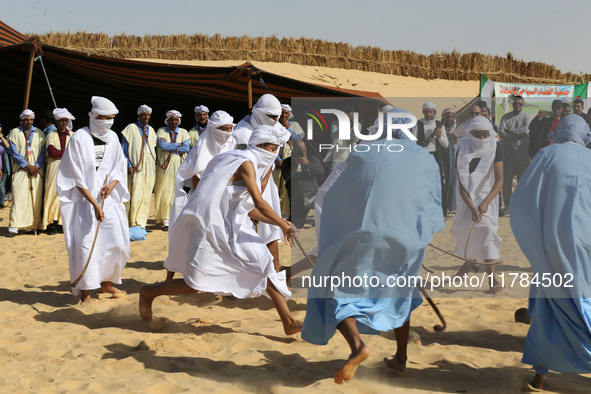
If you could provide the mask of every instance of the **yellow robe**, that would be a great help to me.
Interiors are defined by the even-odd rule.
[[[190,145],[192,149],[196,143],[199,139],[200,138],[198,130],[194,127],[193,128],[189,130],[190,141]]]
[[[60,204],[57,194],[57,172],[62,159],[55,159],[50,157],[48,151],[49,145],[54,146],[57,150],[62,150],[60,142],[58,131],[51,131],[46,137],[46,160],[45,185],[44,212],[41,227],[43,230],[50,224],[57,220],[61,225]],[[66,137],[66,146],[73,132],[70,130],[70,135]]]
[[[165,220],[169,221],[170,213],[173,204],[175,187],[175,176],[185,155],[179,155],[172,152],[164,151],[157,147],[157,165],[156,170],[155,199],[156,224]],[[182,143],[190,139],[189,133],[186,129],[178,128],[178,134],[176,139],[176,143]],[[157,137],[162,139],[168,143],[172,142],[165,126],[157,130]]]
[[[41,219],[40,215],[42,203],[43,185],[43,165],[39,170],[39,175],[35,177],[29,178],[27,170],[22,168],[11,156],[11,163],[13,172],[12,181],[13,202],[10,210],[9,227],[18,228],[22,228],[33,227],[35,221],[38,229],[41,229]],[[24,133],[18,128],[14,128],[9,132],[8,139],[15,144],[17,151],[29,164],[34,165],[45,144],[46,139],[44,133],[36,127],[31,144],[32,154],[27,157],[27,143]],[[33,187],[33,196],[31,196],[30,185]],[[35,213],[33,216],[33,204],[35,209]]]
[[[128,185],[131,195],[130,201],[126,206],[130,227],[137,226],[146,226],[148,219],[151,199],[156,179],[156,150],[157,140],[156,133],[152,127],[148,125],[149,129],[147,143],[144,147],[144,152],[141,164],[140,160],[142,149],[142,133],[136,123],[130,123],[122,132],[128,143],[128,154],[131,161],[138,171],[132,175],[128,175]]]

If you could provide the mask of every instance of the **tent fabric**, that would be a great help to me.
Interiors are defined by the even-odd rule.
[[[1,21],[0,22],[0,47],[10,46],[25,43],[28,41],[28,38]]]

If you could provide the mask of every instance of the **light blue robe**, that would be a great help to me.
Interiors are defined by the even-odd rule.
[[[559,287],[530,286],[529,314],[532,321],[527,337],[522,362],[533,366],[538,374],[547,374],[549,370],[571,373],[591,373],[591,150],[570,142],[548,146],[537,153],[521,178],[511,200],[510,215],[512,229],[517,241],[542,283],[549,283],[543,280],[543,274],[556,280],[562,279],[563,285]],[[571,289],[563,286],[572,273]]]
[[[382,140],[370,144],[371,149],[367,152],[354,152],[347,158],[347,167],[329,190],[324,199],[319,240],[319,257],[311,275],[317,279],[327,275],[352,277],[374,276],[379,279],[380,287],[344,286],[331,291],[330,287],[310,287],[309,291],[306,316],[302,331],[302,339],[315,344],[326,344],[333,335],[338,324],[346,318],[353,317],[357,320],[360,333],[372,334],[400,327],[408,320],[412,311],[421,304],[422,300],[416,286],[396,287],[386,287],[388,277],[419,275],[425,249],[434,233],[444,228],[441,200],[439,169],[434,159],[426,149],[409,140]],[[394,150],[395,143],[403,147],[403,152],[389,152],[388,147]]]

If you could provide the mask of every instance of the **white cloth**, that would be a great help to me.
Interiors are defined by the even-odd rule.
[[[168,121],[170,118],[171,117],[175,117],[179,119],[178,127],[179,126],[181,125],[181,119],[182,115],[179,111],[175,110],[170,110],[166,112],[165,125],[169,126],[168,125]]]
[[[73,120],[75,120],[75,117],[65,108],[57,108],[52,111],[53,116],[55,120],[64,119],[68,119],[67,128],[68,130],[72,131],[73,127],[72,119]]]
[[[195,114],[202,112],[209,113],[209,108],[204,105],[198,105],[200,106],[195,106],[194,109]]]
[[[290,120],[293,119],[293,115],[291,106],[287,104],[282,104],[281,106],[282,110],[287,111],[291,114],[289,115],[288,119]]]
[[[87,269],[81,280],[72,291],[74,295],[79,294],[79,290],[90,290],[100,288],[101,282],[108,281],[121,284],[121,272],[128,259],[129,253],[129,230],[123,203],[130,199],[127,187],[127,168],[126,161],[116,134],[112,131],[109,133],[104,157],[99,168],[95,170],[94,155],[94,146],[89,129],[85,127],[77,131],[71,138],[64,153],[57,177],[57,190],[60,202],[66,247],[68,251],[70,272],[70,281],[74,281],[80,274],[87,260],[93,240],[97,224],[93,207],[81,194],[77,187],[88,189],[100,204],[100,191],[108,175],[108,183],[118,180],[117,184],[104,203],[105,218],[100,227],[93,252]]]
[[[437,126],[435,116],[432,120],[427,120],[423,118],[417,121],[423,124],[424,135],[425,141],[429,139]],[[440,138],[435,137],[431,140],[427,146],[428,152],[436,152],[436,138],[442,147],[442,148],[446,149],[449,145],[449,141],[446,133],[442,133]],[[418,136],[418,126],[415,126],[412,131],[413,135]]]
[[[118,109],[113,102],[103,97],[97,96],[92,96],[91,101],[92,106],[91,113],[99,115],[115,115],[119,113]]]
[[[24,109],[19,116],[21,120],[30,117],[35,118],[35,114],[32,110],[28,109]]]
[[[242,163],[249,161],[257,168],[256,158],[251,149],[244,151],[234,150],[220,154],[210,161],[196,190],[190,197],[188,202],[169,233],[169,254],[163,266],[170,271],[181,272],[187,285],[194,289],[242,298],[264,295],[268,279],[287,300],[292,294],[287,287],[284,271],[277,273],[274,268],[272,256],[261,237],[255,232],[248,214],[255,207],[245,186],[229,184],[231,178]],[[260,181],[257,176],[257,182],[260,188]]]
[[[502,239],[497,235],[498,227],[498,215],[499,207],[498,194],[490,203],[487,211],[483,216],[480,222],[476,224],[471,235],[470,231],[473,224],[472,213],[461,197],[460,190],[460,184],[466,189],[476,207],[486,198],[492,189],[495,181],[494,165],[497,143],[496,134],[492,128],[492,124],[484,117],[478,116],[469,121],[466,129],[468,137],[459,139],[455,146],[456,150],[458,178],[459,182],[456,187],[456,200],[457,210],[453,220],[451,232],[456,239],[456,252],[459,256],[477,260],[496,259],[500,258],[499,252]],[[470,130],[489,130],[491,136],[484,140],[479,140],[470,134]],[[470,161],[477,158],[481,159],[475,170],[470,175],[469,170]],[[465,256],[466,245],[470,234],[470,239]]]
[[[234,135],[239,145],[245,145],[247,144],[253,129],[260,125],[267,125],[272,126],[278,123],[266,115],[277,116],[281,115],[281,104],[277,98],[270,94],[266,94],[261,96],[257,102],[253,107],[252,114],[240,121],[234,131]]]
[[[214,157],[223,152],[235,149],[237,145],[232,133],[219,130],[216,128],[226,125],[233,125],[233,118],[224,111],[216,111],[212,115],[206,129],[179,168],[175,178],[175,193],[169,221],[169,229],[173,226],[178,216],[186,204],[190,195],[194,190],[192,187],[192,177],[197,176],[200,180],[208,164]],[[189,193],[185,192],[184,187],[186,186],[191,188]]]
[[[139,115],[145,112],[147,112],[150,114],[152,114],[152,108],[147,105],[143,104],[137,110],[137,115]]]
[[[89,114],[90,119],[88,128],[93,136],[104,142],[108,142],[110,132],[114,122],[113,120],[105,120],[97,119],[99,115],[115,115],[119,112],[113,102],[103,97],[97,96],[92,96],[91,102],[93,106]]]

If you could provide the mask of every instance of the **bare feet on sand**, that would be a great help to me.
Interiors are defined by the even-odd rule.
[[[150,323],[152,320],[152,303],[154,298],[149,296],[147,290],[143,286],[138,294],[140,294],[139,301],[139,312],[140,316],[145,322]]]
[[[127,294],[125,291],[117,289],[117,288],[113,286],[112,282],[107,281],[101,283],[100,292],[112,294],[114,296],[111,298],[127,298]]]
[[[301,332],[302,327],[303,323],[300,321],[293,319],[289,322],[283,324],[285,334],[288,335],[292,335]]]
[[[336,384],[342,384],[347,381],[353,378],[360,364],[368,358],[370,354],[370,349],[366,345],[362,343],[360,348],[359,348],[353,353],[351,355],[345,364],[341,368],[341,369],[334,374],[334,379]]]
[[[81,303],[84,304],[88,304],[92,301],[91,294],[89,290],[81,290]]]
[[[547,386],[547,375],[545,374],[536,374],[531,385],[528,386],[534,391],[538,392],[542,391],[545,391]]]
[[[402,358],[396,355],[391,359],[384,358],[384,363],[387,367],[395,370],[399,372],[405,372],[406,368],[406,359],[402,360]]]

